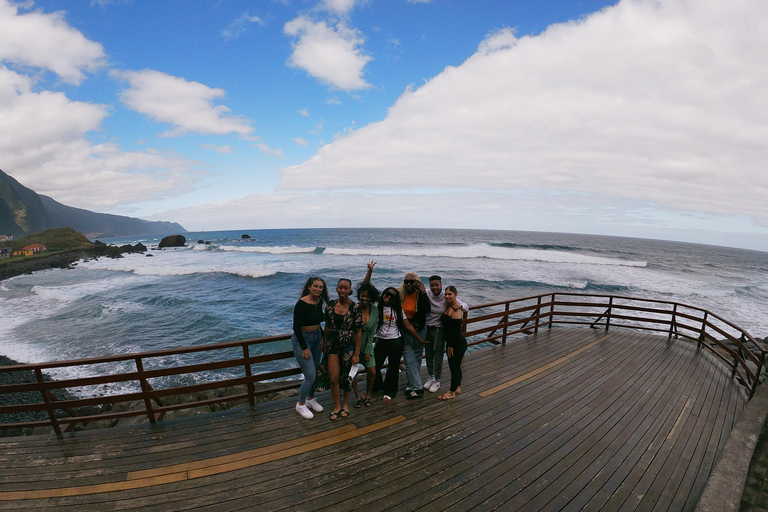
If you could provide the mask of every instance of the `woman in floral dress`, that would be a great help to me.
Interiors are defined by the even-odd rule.
[[[339,299],[328,301],[325,312],[325,328],[323,344],[324,361],[319,370],[316,386],[318,390],[323,389],[327,379],[334,402],[334,408],[329,420],[334,421],[339,417],[346,418],[349,414],[349,400],[352,389],[349,374],[351,367],[359,363],[361,341],[362,315],[357,305],[349,298],[352,290],[352,285],[350,279],[339,279],[336,289]],[[344,391],[343,402],[340,391]]]

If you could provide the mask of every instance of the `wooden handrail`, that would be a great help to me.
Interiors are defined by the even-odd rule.
[[[67,425],[69,430],[79,422],[144,415],[153,423],[169,411],[246,398],[252,408],[256,405],[255,397],[272,391],[299,387],[300,381],[283,383],[267,390],[256,390],[254,383],[291,377],[300,373],[292,353],[276,343],[290,340],[290,333],[260,338],[103,357],[0,367],[0,372],[33,371],[36,382],[0,386],[0,393],[39,392],[42,399],[37,403],[1,407],[0,413],[46,411],[49,421],[0,423],[3,435],[9,429],[49,425],[61,436],[61,425]],[[504,344],[513,337],[559,326],[581,325],[592,328],[626,328],[664,333],[669,337],[688,339],[707,349],[731,368],[732,374],[744,387],[749,397],[754,393],[766,357],[766,347],[743,329],[704,309],[675,302],[623,296],[564,292],[557,292],[475,305],[469,308],[474,315],[464,314],[463,329],[470,345],[486,343]],[[42,370],[120,362],[132,363],[136,370],[123,373],[49,381],[43,380]],[[149,380],[161,377],[180,376],[227,368],[240,368],[241,376],[190,385],[158,389],[151,387]],[[58,401],[52,391],[58,389],[74,389],[101,384],[126,383],[134,383],[135,389],[121,394]],[[203,399],[187,403],[168,405],[161,400],[165,397],[236,386],[244,386],[245,391],[232,396]],[[224,358],[215,361],[157,368],[146,363],[153,358],[208,352]],[[78,414],[79,407],[115,404],[129,401],[143,402],[144,409],[93,415],[92,409]],[[283,361],[282,369],[258,372],[257,368],[273,361]],[[249,348],[255,344],[278,351],[253,355]]]

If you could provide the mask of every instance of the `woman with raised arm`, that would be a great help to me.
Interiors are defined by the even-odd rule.
[[[374,351],[376,375],[373,390],[383,388],[384,394],[383,401],[389,402],[397,395],[399,375],[399,365],[404,346],[403,333],[407,332],[422,343],[422,339],[405,316],[398,290],[393,287],[388,287],[382,292],[378,307],[378,327],[376,331]],[[372,261],[368,265],[367,273],[363,283],[369,283],[376,261]],[[388,361],[388,369],[382,386],[381,374],[385,361]]]
[[[330,420],[334,421],[339,417],[346,418],[349,414],[349,398],[352,391],[350,373],[352,366],[358,364],[361,344],[362,316],[358,306],[350,298],[353,283],[348,279],[343,278],[338,281],[336,289],[339,299],[329,301],[326,308],[325,317],[326,327],[323,345],[323,351],[325,355],[325,368],[321,365],[317,381],[316,389],[320,389],[326,379],[326,372],[335,406],[330,416]],[[343,390],[343,401],[341,396]]]
[[[299,400],[294,408],[304,419],[313,419],[313,411],[322,412],[323,408],[314,398],[314,383],[322,354],[322,333],[321,324],[324,320],[323,307],[323,302],[327,302],[329,298],[325,281],[319,277],[310,277],[305,284],[299,299],[294,308],[292,346],[294,354],[303,374],[303,380],[299,390]]]
[[[364,396],[360,397],[357,381],[353,380],[353,388],[358,399],[355,403],[355,407],[358,408],[363,404],[367,407],[371,405],[371,396],[376,375],[376,369],[374,351],[374,339],[376,331],[378,327],[378,309],[375,304],[380,298],[378,290],[369,282],[363,282],[358,288],[357,293],[358,303],[362,318],[363,323],[362,328],[361,347],[360,352],[361,356],[361,360],[366,372],[366,390]]]
[[[460,386],[462,378],[461,364],[465,353],[467,349],[467,343],[462,331],[463,311],[459,309],[454,308],[458,294],[457,289],[453,286],[448,286],[445,290],[445,296],[446,310],[443,314],[440,319],[444,329],[444,336],[447,347],[448,362],[451,374],[451,383],[450,390],[437,397],[442,400],[447,400],[455,398],[460,392]]]

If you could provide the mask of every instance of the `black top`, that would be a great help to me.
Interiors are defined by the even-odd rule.
[[[310,304],[300,299],[296,304],[294,310],[293,327],[293,331],[303,351],[307,348],[301,327],[308,326],[319,325],[324,319],[324,315],[322,305],[322,301],[317,304]]]
[[[462,332],[462,325],[463,319],[459,318],[455,319],[444,313],[439,317],[444,329],[444,337],[447,347],[458,348],[467,342]]]

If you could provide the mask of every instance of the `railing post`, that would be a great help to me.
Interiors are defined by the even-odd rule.
[[[706,327],[708,316],[708,311],[705,311],[704,314],[700,331],[699,338],[697,345],[697,348],[700,348],[704,342],[706,338]]]
[[[677,305],[676,302],[673,306],[671,323],[670,324],[670,328],[668,337],[670,338],[673,336],[673,332],[677,332],[676,325],[676,317]]]
[[[551,329],[553,325],[554,307],[555,300],[556,294],[552,293],[551,296],[549,317],[548,324],[548,329]]]
[[[245,360],[245,372],[247,379],[248,377],[247,387],[249,404],[251,408],[255,408],[255,390],[253,382],[249,379],[252,377],[251,366],[249,362],[249,347],[246,343],[243,346],[243,356]]]
[[[136,365],[139,376],[140,385],[142,390],[142,394],[149,420],[153,425],[156,421],[149,393],[150,391],[150,387],[144,375],[143,363],[141,357],[136,357],[135,360]]]
[[[537,307],[535,313],[536,317],[534,333],[537,334],[539,329],[540,320],[541,306],[541,297],[540,295],[537,299]]]
[[[508,301],[505,305],[505,310],[504,323],[502,341],[502,345],[505,345],[507,336],[508,328],[507,323],[508,325],[509,319],[509,303]]]
[[[58,437],[62,437],[62,431],[54,412],[53,402],[50,397],[48,389],[42,388],[41,392],[44,403],[47,405],[47,411],[54,431]],[[35,374],[38,383],[43,384],[44,380],[42,372],[39,368],[35,368]]]
[[[462,327],[461,327],[463,335],[466,336],[466,328],[468,316],[468,311],[466,311],[462,310]]]
[[[610,326],[612,312],[613,300],[614,296],[610,296],[609,299],[609,305],[608,309],[606,313],[606,322],[605,331],[608,331]]]

